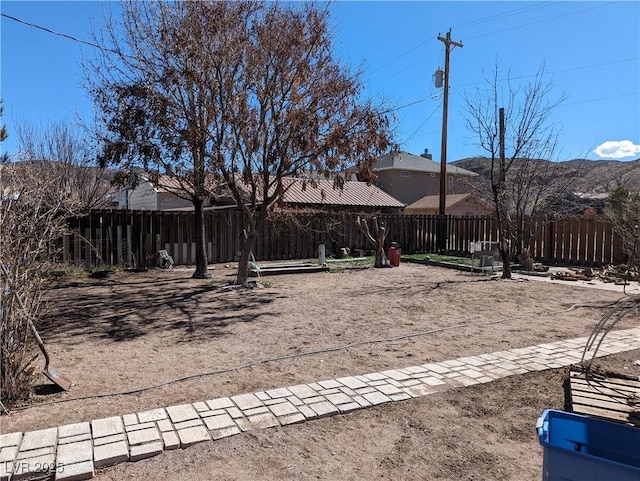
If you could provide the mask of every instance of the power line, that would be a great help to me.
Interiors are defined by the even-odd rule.
[[[541,8],[545,8],[554,5],[562,3],[560,2],[545,2],[545,3],[533,6],[521,7],[505,12],[473,21],[465,23],[452,27],[453,29],[465,28],[476,25],[506,18],[524,13]],[[370,72],[370,74],[374,74],[418,49],[432,40],[431,38],[436,36],[434,33],[429,39],[422,42],[390,60],[381,66]],[[422,59],[421,61],[425,60],[437,54],[437,52]]]
[[[544,72],[545,75],[585,69],[622,63],[640,60],[639,56],[634,58],[626,59],[583,66],[574,67],[552,71]],[[432,97],[428,97],[413,101],[385,112],[390,112],[399,110],[434,98]],[[528,74],[515,77],[511,77],[499,79],[498,82],[521,79],[523,78],[536,76],[538,74]],[[473,83],[455,85],[450,87],[452,90],[460,88],[482,84],[486,82],[475,82]],[[571,104],[561,104],[564,105],[573,105]],[[633,95],[631,94],[622,94],[625,95]]]
[[[376,82],[379,83],[383,82],[412,68],[430,58],[435,56],[439,54],[439,52],[435,52],[423,58],[422,58],[415,62],[383,78],[382,78]]]
[[[396,112],[397,111],[413,105],[425,102],[425,101],[433,99],[433,97],[427,97],[417,100],[413,101],[403,105],[389,109],[383,112],[384,113]]]
[[[559,4],[562,2],[546,2],[535,5],[516,8],[516,9],[499,14],[494,15],[473,21],[468,22],[451,27],[457,30],[474,26],[484,23],[500,20],[507,18],[511,16],[518,15],[542,8],[546,8],[550,6]]]
[[[379,71],[398,60],[402,58],[416,50],[427,43],[431,42],[431,38],[420,43],[414,47],[384,64],[371,72],[369,73],[373,74]]]
[[[115,50],[109,49],[88,41],[86,41],[70,35],[52,30],[48,28],[8,15],[4,13],[0,13],[1,16],[31,27],[42,30],[48,33],[68,39],[76,42],[97,48],[101,50],[108,51],[113,53],[117,53]]]
[[[580,104],[595,102],[599,101],[625,97],[637,95],[640,95],[640,91],[635,91],[637,92],[633,92],[616,95],[605,97],[596,98],[567,103],[562,103],[558,104],[558,108],[566,106],[570,106]],[[451,130],[458,129],[466,127],[466,124],[460,124],[453,127],[448,128]],[[426,135],[438,133],[440,131],[431,131],[426,133]]]
[[[624,97],[638,95],[640,94],[640,91],[628,93],[605,97],[598,98],[579,101],[568,103],[562,103],[558,105],[558,107],[575,105],[580,104],[594,102],[598,101]]]
[[[568,68],[551,71],[546,71],[542,73],[545,75],[547,75],[585,69],[622,63],[640,60],[640,57],[635,57],[633,58],[626,59],[581,66]],[[496,80],[499,82],[517,80],[524,78],[537,76],[539,74],[526,74],[515,77],[509,77],[503,78]],[[450,87],[453,89],[463,87],[478,85],[485,83],[486,82],[472,82],[474,83],[462,84],[457,85]]]
[[[620,3],[621,0],[617,0],[619,1],[610,2],[576,11],[570,12],[552,17],[539,20],[516,26],[509,27],[501,30],[496,31],[478,35],[465,39],[467,41],[508,31],[548,21],[573,15],[587,11],[608,6],[616,3]]]
[[[520,7],[502,14],[498,14],[474,21],[461,24],[455,28],[465,28],[493,21],[501,20],[505,18],[530,12],[531,11],[563,3],[564,2],[547,2],[537,5],[525,7]],[[618,1],[609,2],[591,7],[547,18],[542,19],[517,26],[507,28],[478,35],[465,39],[465,41],[495,34],[527,26],[545,22],[581,13],[587,11],[618,3],[623,0],[616,0]],[[369,73],[373,74],[379,71],[416,50],[430,41],[430,39],[418,44]],[[405,68],[386,77],[382,81],[396,75],[421,62],[437,54],[436,52]]]
[[[442,105],[442,101],[427,117],[413,133],[400,144],[404,145],[405,144],[414,138],[414,137],[418,132],[430,119],[435,113]]]

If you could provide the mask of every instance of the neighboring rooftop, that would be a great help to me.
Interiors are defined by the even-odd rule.
[[[386,154],[380,157],[373,167],[373,171],[396,169],[410,171],[433,173],[439,174],[441,168],[440,163],[434,161],[427,157],[412,154],[402,151],[392,154]],[[452,174],[466,176],[477,176],[477,173],[455,166],[451,164],[447,164],[447,173]]]
[[[288,189],[283,197],[283,202],[294,204],[308,204],[332,206],[348,206],[381,207],[400,208],[405,207],[403,203],[374,185],[356,181],[345,181],[342,190],[334,186],[334,182],[329,180],[314,180],[315,187],[310,180],[299,179],[287,179],[290,183]]]
[[[415,209],[435,209],[439,208],[439,203],[440,195],[427,195],[416,201],[408,206],[406,208]],[[463,201],[468,198],[472,197],[472,194],[467,193],[465,194],[448,194],[445,199],[445,204],[446,208],[450,208],[455,205]]]
[[[336,187],[333,180],[324,180],[287,178],[283,180],[287,189],[283,197],[282,202],[291,204],[334,206],[349,206],[395,208],[403,208],[405,204],[374,185],[356,181],[344,181],[342,189]],[[159,185],[153,188],[158,192],[174,192],[181,189],[178,181],[164,175],[157,180]],[[240,183],[238,187],[248,195],[248,188]],[[191,209],[180,208],[175,210],[187,210]]]

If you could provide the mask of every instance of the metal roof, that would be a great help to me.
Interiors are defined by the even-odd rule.
[[[339,206],[381,207],[396,208],[402,208],[405,204],[390,195],[374,185],[356,181],[344,181],[343,189],[337,188],[332,180],[317,180],[287,178],[283,180],[286,190],[282,200],[284,203],[297,204]],[[158,180],[159,186],[155,187],[157,192],[174,192],[180,190],[180,185],[177,180],[163,174]],[[248,196],[248,187],[239,182],[238,187]]]
[[[283,197],[283,202],[294,204],[308,204],[334,206],[390,207],[401,208],[406,205],[374,185],[356,181],[345,181],[342,190],[334,186],[334,182],[329,180],[318,180],[312,181],[301,179],[287,179],[287,190]]]

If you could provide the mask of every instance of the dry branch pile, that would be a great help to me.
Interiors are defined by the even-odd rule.
[[[640,282],[640,271],[636,268],[629,269],[627,265],[609,265],[596,269],[588,268],[566,272],[560,272],[552,274],[551,279],[570,281],[585,281],[600,280],[606,283],[614,283],[619,285],[623,285],[631,281],[636,281]]]

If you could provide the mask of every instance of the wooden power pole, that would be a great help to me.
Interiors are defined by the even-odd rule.
[[[458,42],[451,40],[451,30],[450,28],[445,37],[440,36],[436,37],[445,44],[444,86],[443,107],[442,136],[441,151],[440,185],[439,194],[439,216],[445,216],[447,183],[446,174],[447,152],[447,134],[448,112],[449,79],[451,46],[458,47],[463,47],[462,42]],[[444,250],[446,242],[446,225],[443,218],[439,223],[437,239],[437,246],[439,250]]]

